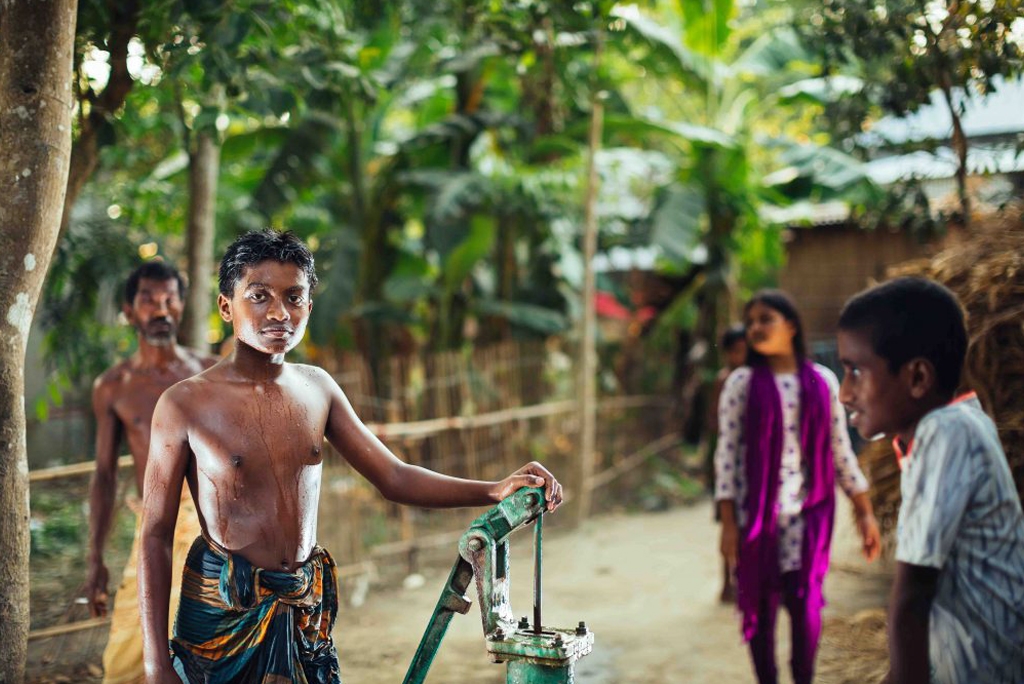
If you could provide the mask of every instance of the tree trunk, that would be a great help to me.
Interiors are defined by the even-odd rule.
[[[597,465],[596,442],[597,373],[598,365],[596,344],[597,320],[595,303],[596,293],[596,278],[593,266],[598,244],[598,231],[597,201],[600,180],[596,160],[601,144],[603,129],[603,103],[600,93],[595,91],[593,95],[588,147],[584,232],[582,242],[584,265],[584,277],[579,342],[578,372],[579,458],[576,503],[573,522],[578,525],[589,516],[592,498],[592,481]],[[596,65],[600,65],[601,53],[599,42],[594,59]]]
[[[0,151],[0,296],[0,414],[5,418],[0,424],[0,682],[21,682],[24,678],[29,622],[29,500],[25,424],[24,367],[26,346],[33,315],[58,235],[65,196],[71,150],[72,66],[77,10],[76,0],[0,0]]]
[[[961,215],[961,226],[968,227],[970,223],[970,202],[967,191],[967,161],[968,141],[963,128],[958,108],[952,97],[954,65],[949,62],[955,58],[943,51],[943,36],[950,37],[956,36],[959,12],[958,2],[954,2],[947,7],[948,13],[941,28],[936,32],[926,21],[924,34],[928,45],[928,50],[936,63],[933,80],[941,90],[952,120],[952,145],[958,161],[956,178]],[[963,97],[967,97],[966,90]]]
[[[203,131],[195,135],[195,150],[190,153],[189,182],[190,201],[188,224],[188,272],[189,284],[183,328],[183,339],[188,346],[205,351],[209,348],[208,332],[211,309],[211,286],[214,268],[213,256],[215,232],[216,200],[220,155],[220,150],[215,131]]]
[[[368,177],[363,154],[363,117],[366,108],[356,109],[357,101],[350,95],[345,102],[346,159],[351,187],[350,224],[361,232],[362,248],[356,291],[355,303],[380,302],[387,273],[385,265],[388,251],[388,232],[385,224],[383,206],[372,207],[367,194]],[[384,323],[361,317],[355,323],[359,349],[368,364],[375,388],[383,387],[383,360],[387,355]]]
[[[109,54],[110,73],[106,85],[101,93],[84,97],[88,105],[88,113],[80,118],[78,137],[72,148],[70,167],[60,229],[60,237],[68,230],[72,208],[81,192],[98,165],[100,133],[112,117],[123,105],[134,83],[127,66],[128,44],[137,32],[140,9],[139,0],[118,0],[107,3],[110,19],[110,32],[105,48]]]
[[[943,76],[941,87],[952,121],[952,146],[958,161],[956,176],[957,188],[961,214],[961,225],[967,228],[970,224],[970,201],[967,189],[967,166],[968,140],[963,128],[958,109],[952,97],[952,88],[947,77]]]
[[[704,242],[708,252],[703,282],[697,294],[698,312],[688,353],[680,376],[679,415],[681,432],[692,435],[693,421],[700,418],[695,412],[698,396],[702,388],[706,369],[717,367],[717,338],[721,324],[721,312],[728,310],[729,280],[732,267],[731,244],[737,221],[734,210],[729,207],[722,188],[718,184],[718,168],[721,162],[716,151],[705,151],[698,160],[699,172],[705,183],[709,230]]]

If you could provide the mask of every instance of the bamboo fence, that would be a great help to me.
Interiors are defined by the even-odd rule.
[[[500,479],[530,460],[540,460],[562,479],[569,496],[578,491],[574,463],[579,435],[572,360],[543,343],[504,343],[488,348],[390,360],[380,386],[374,388],[369,370],[360,358],[352,356],[319,357],[314,360],[333,374],[369,428],[405,461],[453,475],[486,480]],[[324,462],[318,524],[318,540],[336,556],[346,598],[355,603],[373,583],[405,577],[433,558],[447,559],[464,529],[478,511],[424,510],[389,504],[330,448]],[[30,635],[29,670],[33,677],[65,670],[70,666],[96,662],[105,644],[108,619],[89,619],[81,594],[85,566],[69,562],[60,568],[32,568],[47,580],[33,578],[33,630]],[[644,461],[678,447],[677,431],[670,426],[671,403],[666,394],[619,394],[603,397],[598,404],[597,465],[588,484],[613,499],[616,482],[631,488]],[[47,492],[81,500],[84,519],[87,485],[94,466],[91,462],[31,471],[32,498]],[[114,587],[131,541],[124,533],[119,544],[113,537],[107,558]],[[132,467],[131,457],[122,457],[119,464],[124,471]],[[125,484],[134,479],[121,473]]]

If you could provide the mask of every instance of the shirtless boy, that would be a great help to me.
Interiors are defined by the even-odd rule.
[[[341,682],[331,632],[338,607],[333,559],[316,542],[316,524],[325,438],[390,501],[425,507],[481,506],[498,502],[522,486],[545,486],[549,511],[561,504],[561,486],[541,464],[530,463],[498,483],[448,477],[398,460],[361,422],[341,389],[325,371],[316,367],[285,362],[285,354],[301,341],[312,307],[310,295],[317,282],[311,253],[294,235],[267,230],[245,234],[229,247],[220,266],[219,315],[234,328],[235,350],[214,367],[171,388],[158,402],[154,416],[150,463],[146,475],[140,573],[140,599],[147,679],[151,684],[214,682]],[[188,553],[174,637],[168,650],[167,616],[175,510],[185,480],[194,498],[203,531]]]
[[[111,526],[116,495],[118,458],[122,441],[126,442],[134,461],[137,487],[140,494],[149,450],[151,417],[158,398],[168,387],[213,365],[215,359],[178,345],[176,335],[183,311],[184,286],[181,276],[173,267],[162,262],[152,261],[141,265],[130,274],[125,283],[123,312],[136,331],[139,348],[131,357],[113,366],[96,379],[93,390],[93,405],[97,426],[95,450],[96,468],[90,491],[90,541],[86,595],[93,616],[107,614],[109,572],[104,564],[103,551]],[[136,533],[133,550],[128,560],[113,612],[110,636],[104,655],[105,684],[125,684],[143,681],[142,641],[138,631],[136,580],[136,562],[139,537]],[[196,516],[190,505],[183,508],[181,526],[184,533],[199,529]]]

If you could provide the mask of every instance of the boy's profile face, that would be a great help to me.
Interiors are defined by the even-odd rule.
[[[895,374],[890,371],[888,360],[875,353],[868,334],[864,331],[840,330],[837,335],[839,358],[844,370],[839,396],[840,400],[850,412],[849,421],[865,439],[872,439],[884,435],[890,436],[901,435],[915,425],[918,417],[905,366]]]
[[[165,346],[174,344],[184,307],[180,294],[177,279],[159,280],[144,277],[139,279],[138,288],[132,302],[124,304],[124,313],[139,335],[153,346]]]
[[[231,298],[220,295],[218,300],[219,310],[223,320],[232,323],[235,339],[255,349],[268,354],[283,354],[295,347],[302,340],[312,305],[309,293],[308,278],[303,270],[295,264],[268,260],[246,268],[241,278],[235,284]]]

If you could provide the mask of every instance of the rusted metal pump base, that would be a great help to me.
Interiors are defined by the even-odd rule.
[[[459,542],[460,555],[449,576],[403,683],[418,684],[423,683],[454,613],[467,613],[471,604],[465,593],[472,579],[476,579],[484,634],[488,653],[494,662],[507,662],[507,684],[574,684],[574,663],[593,649],[594,635],[581,621],[576,629],[545,628],[540,625],[541,609],[540,573],[541,565],[541,534],[545,502],[542,489],[524,487],[473,522]],[[534,626],[530,625],[528,618],[514,619],[509,599],[510,582],[508,537],[516,530],[535,521]]]

